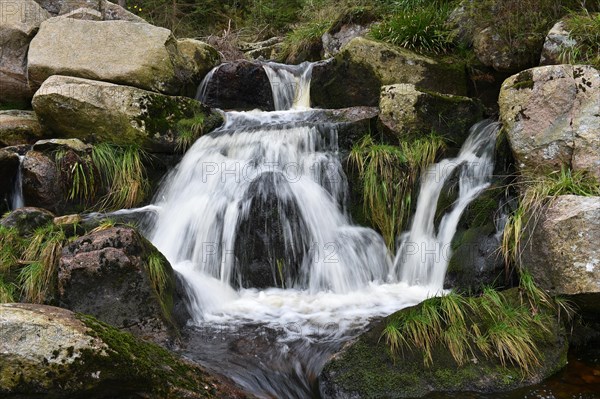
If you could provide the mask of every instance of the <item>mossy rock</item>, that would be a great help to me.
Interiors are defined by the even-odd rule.
[[[189,98],[168,96],[132,87],[85,79],[62,76],[53,76],[46,80],[33,98],[33,106],[42,124],[52,130],[56,138],[78,138],[89,143],[108,142],[123,146],[138,146],[151,152],[172,153],[177,149],[177,123],[183,119],[192,118],[202,114],[205,120],[204,133],[219,126],[223,119],[219,115],[197,101]]]
[[[76,314],[64,309],[32,304],[0,304],[0,361],[0,395],[11,397],[41,397],[57,399],[68,398],[132,397],[161,398],[226,398],[241,397],[238,391],[219,380],[200,367],[180,359],[157,345],[142,341],[127,333],[122,332],[87,315]]]
[[[359,37],[346,44],[332,61],[315,66],[311,86],[311,98],[314,105],[326,108],[340,108],[361,105],[373,106],[378,104],[381,86],[402,83],[414,84],[417,88],[446,94],[467,95],[467,79],[465,65],[459,62],[451,63],[442,63],[399,47]]]
[[[469,360],[459,367],[447,348],[438,344],[433,347],[431,366],[425,366],[423,353],[411,348],[393,356],[382,334],[388,323],[413,310],[419,310],[424,306],[425,302],[415,307],[404,309],[372,324],[369,330],[354,341],[349,343],[326,364],[319,378],[321,394],[323,398],[408,398],[421,397],[431,392],[499,392],[537,383],[556,372],[566,364],[568,347],[564,329],[558,323],[553,314],[549,314],[548,322],[549,334],[534,330],[532,336],[539,353],[540,366],[525,374],[518,368],[508,363],[505,368],[496,358],[488,359],[475,351],[474,356],[478,361]],[[500,293],[503,300],[512,306],[522,306],[523,299],[517,288]],[[483,321],[475,314],[472,322],[484,329]],[[426,301],[430,303],[440,301],[438,297]]]

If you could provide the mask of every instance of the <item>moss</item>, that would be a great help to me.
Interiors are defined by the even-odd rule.
[[[206,398],[219,397],[214,395],[215,385],[210,376],[204,371],[196,366],[184,362],[160,346],[139,340],[130,334],[122,332],[87,315],[79,314],[75,316],[88,327],[90,335],[103,341],[109,348],[106,352],[106,356],[102,356],[95,352],[90,350],[81,357],[75,366],[89,370],[98,370],[119,376],[121,380],[125,374],[131,381],[133,388],[138,382],[142,385],[136,388],[151,392],[158,397],[174,397],[173,393],[182,389],[191,391]],[[110,380],[110,375],[103,378]]]
[[[385,327],[391,320],[395,320],[408,312],[418,311],[426,304],[435,305],[441,303],[439,298],[433,298],[415,307],[402,310],[372,325],[371,329],[335,357],[325,368],[321,377],[322,389],[331,396],[372,398],[379,397],[411,397],[422,396],[431,391],[472,391],[489,392],[510,390],[537,381],[551,374],[565,365],[567,348],[563,328],[557,323],[554,312],[546,308],[542,312],[549,315],[547,327],[551,329],[552,334],[540,333],[535,342],[540,353],[541,365],[532,371],[532,375],[524,375],[522,370],[508,363],[504,366],[497,360],[484,358],[476,348],[473,357],[478,358],[477,362],[472,361],[470,356],[462,366],[458,366],[449,351],[437,343],[433,348],[433,360],[430,367],[424,366],[422,352],[412,347],[406,348],[396,357],[391,356],[387,343],[381,337]],[[501,293],[501,297],[507,307],[518,309],[522,307],[522,294],[517,288]],[[471,321],[484,329],[486,322],[478,312]]]
[[[519,90],[526,89],[533,89],[534,86],[533,73],[531,70],[527,70],[518,74],[516,77],[512,87],[515,89]]]

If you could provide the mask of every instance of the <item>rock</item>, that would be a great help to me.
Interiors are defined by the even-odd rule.
[[[45,136],[45,131],[41,126],[35,113],[31,111],[12,110],[0,111],[0,146],[11,146],[23,144],[29,144]]]
[[[566,28],[565,23],[562,19],[554,25],[548,33],[545,39],[540,60],[540,65],[544,65],[563,64],[564,59],[563,54],[576,46],[577,42],[570,37],[570,33]]]
[[[19,103],[26,104],[32,98],[34,90],[29,87],[27,77],[27,55],[29,44],[43,21],[51,16],[33,0],[14,1],[10,0],[0,0],[0,46],[2,50],[0,54],[0,85],[2,92],[0,103]]]
[[[61,208],[63,200],[62,183],[55,162],[48,156],[36,151],[28,151],[21,165],[22,171],[22,184],[24,200],[27,205],[46,209],[58,213]]]
[[[0,394],[4,397],[44,397],[60,399],[79,397],[101,398],[114,397],[135,397],[187,399],[214,398],[242,398],[242,393],[211,375],[201,367],[178,358],[166,350],[154,344],[145,342],[85,315],[77,315],[67,310],[48,306],[28,304],[2,304],[0,309]]]
[[[473,227],[467,230],[457,232],[453,240],[452,249],[444,284],[444,288],[466,293],[474,293],[481,292],[484,287],[506,287],[509,283],[506,279],[504,261],[500,250],[502,237],[496,231],[494,225],[489,224],[479,227]]]
[[[103,20],[107,21],[114,20],[122,20],[126,21],[142,23],[147,23],[144,19],[128,11],[122,7],[118,5],[111,2],[104,0],[100,0],[100,10],[103,16]]]
[[[90,8],[81,7],[83,8],[78,8],[66,13],[61,15],[62,17],[82,20],[99,21],[103,20],[102,14],[98,11]]]
[[[595,294],[596,302],[600,297],[600,249],[597,245],[600,241],[600,197],[586,197],[567,195],[556,197],[545,211],[541,213],[533,231],[528,238],[529,245],[525,245],[522,255],[522,263],[530,272],[539,286],[553,294],[558,295]]]
[[[284,38],[280,37],[273,37],[263,41],[250,43],[244,42],[239,42],[238,45],[239,49],[245,53],[250,59],[265,59],[270,60],[276,58],[278,53],[282,50]]]
[[[181,119],[192,118],[198,115],[204,115],[204,131],[208,132],[221,123],[221,116],[194,100],[183,97],[173,97],[147,91],[132,87],[78,78],[61,76],[53,76],[47,80],[36,93],[32,102],[42,124],[52,130],[56,137],[78,138],[86,142],[107,142],[119,145],[138,145],[150,151],[172,153],[176,151],[177,143],[176,125]]]
[[[344,24],[337,29],[326,32],[322,37],[324,54],[324,58],[329,58],[334,56],[339,52],[341,48],[355,38],[360,37],[364,37],[369,30],[370,26],[365,26],[358,24]]]
[[[260,63],[243,60],[228,62],[221,65],[215,71],[207,86],[202,102],[211,107],[223,109],[249,110],[258,108],[266,111],[270,111],[274,110],[274,105],[270,83],[265,71]]]
[[[477,32],[474,37],[473,46],[476,55],[480,62],[487,66],[493,67],[497,71],[510,72],[514,72],[537,65],[542,46],[542,42],[533,35],[518,46],[511,45],[504,40],[497,32],[494,27],[489,27]]]
[[[67,75],[116,83],[169,94],[177,94],[190,77],[187,65],[177,48],[177,42],[169,30],[144,23],[137,23],[125,21],[90,21],[65,18],[54,18],[41,24],[39,32],[31,42],[27,64],[30,83],[39,87],[50,75]],[[75,51],[78,57],[72,56]]]
[[[20,208],[11,212],[0,220],[0,225],[6,228],[15,229],[20,236],[31,235],[37,228],[42,227],[52,222],[55,216],[54,214],[44,209],[33,207],[23,207],[25,208]]]
[[[191,91],[184,93],[191,97],[195,96],[198,85],[209,71],[221,63],[220,56],[215,48],[203,42],[193,39],[180,39],[176,41],[178,49],[187,65],[185,69],[189,72],[190,76],[186,80],[196,83],[190,86]]]
[[[518,167],[523,173],[544,175],[553,171],[560,171],[562,166],[569,166],[573,171],[582,170],[588,172],[600,179],[600,73],[591,66],[563,65],[539,67],[524,71],[509,78],[503,83],[499,98],[500,120],[507,135]]]
[[[338,135],[338,144],[340,152],[344,155],[350,152],[353,145],[359,141],[364,136],[366,132],[377,130],[377,118],[379,114],[379,109],[375,107],[352,107],[348,108],[326,110],[322,111],[322,118],[335,124]]]
[[[446,25],[451,31],[451,38],[467,47],[472,47],[473,43],[474,30],[475,30],[474,22],[470,11],[472,6],[471,5],[472,0],[463,0],[455,7],[448,17]]]
[[[90,314],[102,321],[141,337],[162,343],[167,342],[178,327],[187,321],[178,319],[172,314],[174,303],[182,300],[175,293],[175,279],[174,272],[168,262],[153,245],[140,235],[135,229],[128,227],[112,227],[80,237],[64,248],[59,261],[58,274],[59,302],[61,306],[77,312]],[[157,278],[151,276],[164,274],[164,286],[160,287]],[[154,271],[158,265],[160,271]]]
[[[539,352],[539,365],[530,370],[530,374],[525,374],[508,362],[504,368],[495,355],[491,358],[483,356],[469,338],[470,342],[475,348],[474,353],[470,353],[462,366],[458,366],[447,348],[439,344],[432,345],[432,361],[429,367],[424,364],[424,356],[419,349],[404,349],[394,360],[391,356],[388,343],[382,335],[386,326],[393,320],[401,320],[402,316],[411,312],[419,312],[426,303],[432,306],[439,306],[439,298],[433,298],[414,307],[404,309],[370,325],[369,330],[355,340],[350,342],[340,351],[329,359],[319,377],[321,398],[407,398],[422,397],[431,392],[480,392],[491,393],[511,390],[519,387],[538,383],[559,370],[566,364],[568,346],[564,329],[557,321],[557,316],[544,309],[550,333],[533,334],[534,344]],[[522,297],[516,288],[499,294],[503,301],[513,309],[523,309]],[[489,316],[482,310],[483,306],[479,305],[469,318],[467,329],[475,322],[483,332],[487,329],[484,320],[489,320]],[[482,297],[473,300],[476,304],[481,304]],[[536,327],[529,325],[532,330]]]
[[[33,145],[32,149],[43,153],[50,154],[59,150],[67,151],[70,150],[74,151],[78,153],[82,153],[91,152],[92,146],[84,143],[78,139],[49,139],[47,140],[42,140],[38,141]]]
[[[463,64],[443,64],[426,57],[411,52],[405,49],[359,37],[352,40],[344,46],[331,62],[322,63],[314,67],[311,85],[312,102],[314,106],[326,108],[341,108],[362,105],[374,106],[378,104],[381,86],[399,83],[410,83],[421,89],[456,95],[466,95],[467,91],[466,71]]]
[[[417,90],[413,84],[397,84],[382,87],[380,99],[380,112],[379,119],[382,125],[400,139],[412,134],[427,134],[433,131],[446,137],[458,145],[462,144],[467,137],[471,126],[482,119],[483,115],[482,105],[477,101],[470,98],[436,93]]]

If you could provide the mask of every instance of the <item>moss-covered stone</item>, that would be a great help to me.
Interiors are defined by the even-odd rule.
[[[533,331],[534,342],[539,352],[540,366],[527,375],[509,363],[505,368],[496,358],[488,359],[476,352],[473,357],[478,361],[470,360],[459,367],[446,347],[438,344],[433,347],[431,367],[424,366],[423,355],[419,350],[408,349],[392,357],[388,344],[380,337],[389,322],[414,309],[421,309],[423,303],[412,308],[405,309],[372,324],[370,329],[353,342],[348,344],[326,364],[319,378],[321,393],[324,398],[372,398],[391,397],[395,398],[420,397],[432,391],[469,391],[492,392],[504,391],[538,382],[562,368],[566,363],[567,343],[564,330],[550,313],[547,326],[551,332],[547,334],[540,331]],[[503,300],[512,306],[521,306],[522,297],[516,288],[502,293]],[[482,323],[475,314],[474,323]],[[427,301],[439,301],[438,297]]]
[[[443,63],[411,52],[405,49],[359,37],[352,40],[342,48],[332,61],[314,67],[311,85],[311,97],[314,105],[327,108],[340,108],[361,105],[376,105],[379,100],[380,86],[398,83],[414,84],[418,89],[424,89],[446,94],[467,95],[467,82],[465,65],[457,62],[453,64]]]
[[[89,316],[47,306],[23,304],[0,304],[0,361],[0,394],[10,396],[44,397],[57,399],[80,397],[121,397],[140,396],[150,398],[223,398],[240,397],[238,392],[210,375],[201,367],[184,361],[159,346],[139,340],[127,333],[122,332]]]
[[[45,81],[34,97],[33,104],[42,124],[52,130],[56,137],[78,138],[90,143],[101,142],[108,142],[118,145],[131,145],[141,147],[152,152],[173,153],[177,147],[175,128],[179,120],[202,114],[211,124],[210,128],[216,127],[223,118],[200,103],[190,98],[168,96],[131,87],[84,79],[61,76],[54,76]]]

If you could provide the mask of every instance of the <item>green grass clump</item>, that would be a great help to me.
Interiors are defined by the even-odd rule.
[[[191,147],[198,138],[204,133],[205,119],[204,115],[198,114],[192,118],[182,119],[177,123],[176,128],[177,135],[176,142],[176,146],[178,151],[184,152]]]
[[[152,286],[159,300],[163,314],[167,320],[171,321],[171,315],[173,306],[172,291],[172,283],[169,275],[165,267],[165,259],[158,251],[154,251],[149,256],[147,260],[146,267]]]
[[[99,172],[103,184],[107,192],[100,202],[99,207],[104,210],[109,210],[129,208],[139,205],[147,196],[149,189],[149,183],[147,179],[146,170],[143,162],[149,155],[140,148],[135,146],[116,146],[108,144],[100,144],[93,147],[92,154],[92,159],[95,166]]]
[[[24,250],[27,242],[21,237],[20,237],[15,229],[10,229],[0,225],[0,274],[8,273],[14,267],[18,266],[21,254]]]
[[[397,11],[387,17],[371,28],[370,35],[375,39],[383,41],[415,51],[427,53],[440,54],[448,51],[454,46],[450,30],[445,23],[454,6],[445,1],[401,1],[396,3]]]
[[[590,64],[600,69],[600,12],[596,13],[590,13],[587,9],[582,12],[571,12],[565,22],[566,28],[569,32],[569,37],[575,40],[576,46],[568,48],[561,54],[564,63],[581,64]]]
[[[97,181],[97,171],[89,154],[79,154],[74,151],[57,150],[54,154],[54,157],[61,179],[66,191],[66,200],[79,202],[85,205],[91,205],[95,199],[98,190]]]
[[[402,311],[389,320],[381,335],[387,344],[393,360],[396,361],[399,354],[404,356],[406,351],[421,352],[425,367],[431,367],[435,360],[436,351],[447,351],[459,367],[471,361],[484,360],[497,360],[504,369],[510,366],[520,369],[524,376],[532,375],[541,364],[541,354],[537,344],[539,339],[552,336],[556,315],[560,315],[559,309],[572,309],[561,300],[554,300],[536,286],[530,276],[523,274],[519,291],[521,297],[509,297],[490,288],[484,289],[483,294],[477,298],[465,297],[454,292],[438,298],[432,298],[413,308]]]
[[[300,55],[308,55],[312,54],[314,48],[319,48],[321,44],[321,38],[326,31],[331,27],[331,21],[312,21],[305,24],[300,25],[286,35],[281,52],[278,57],[281,61],[294,63],[299,56]]]
[[[22,255],[23,263],[26,265],[20,270],[18,278],[24,301],[32,303],[45,303],[54,295],[57,282],[57,273],[58,263],[62,249],[66,241],[66,236],[62,229],[58,228],[52,223],[35,230],[29,242]]]
[[[364,211],[371,223],[380,230],[388,247],[393,249],[396,236],[403,230],[408,220],[412,203],[412,192],[423,170],[434,161],[438,153],[444,146],[444,139],[434,134],[425,137],[401,142],[398,146],[376,143],[370,135],[364,136],[352,149],[348,160],[358,171],[363,193],[363,205]]]
[[[503,232],[501,251],[505,261],[507,275],[513,267],[520,267],[522,250],[527,243],[526,232],[534,228],[540,216],[556,197],[563,195],[594,196],[600,196],[600,183],[583,171],[573,171],[563,166],[560,172],[555,172],[543,177],[531,177],[523,176],[521,180],[517,185],[521,193],[519,205],[509,217]]]
[[[11,303],[16,301],[16,295],[15,297],[16,288],[14,284],[10,283],[4,281],[2,275],[0,275],[0,303]]]

